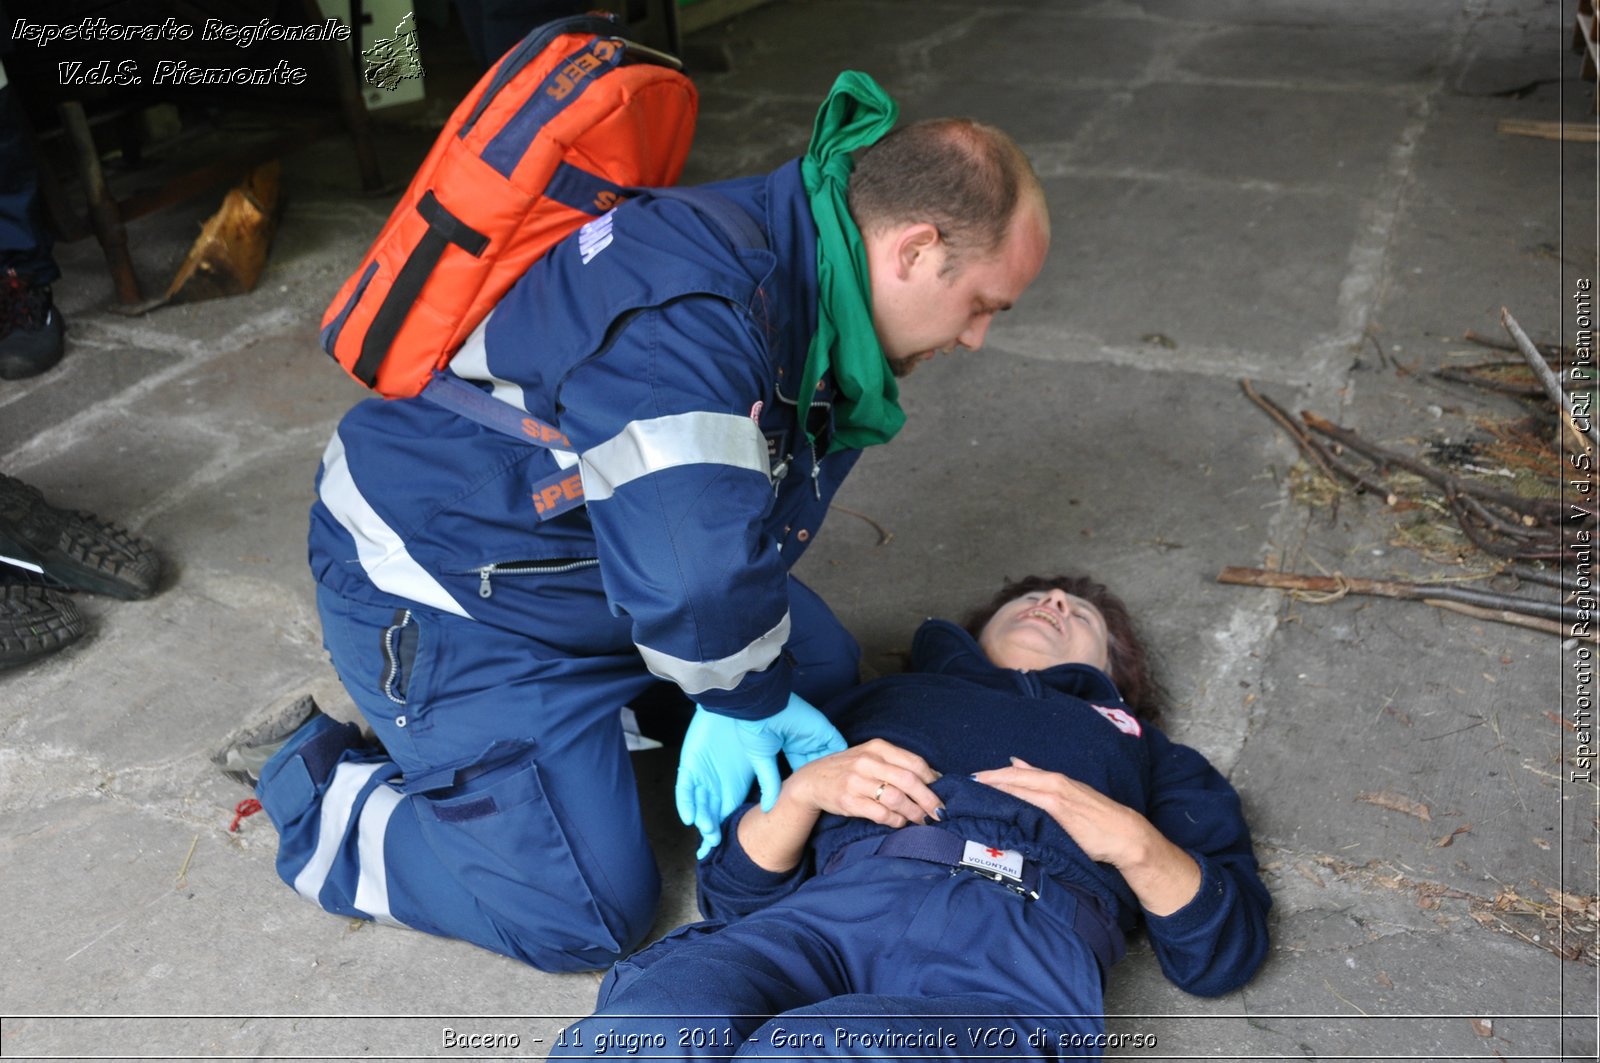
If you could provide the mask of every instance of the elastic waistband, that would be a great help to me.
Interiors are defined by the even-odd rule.
[[[851,843],[834,852],[821,872],[824,876],[867,857],[884,856],[918,860],[951,868],[952,873],[966,869],[1031,899],[1039,898],[1039,883],[1048,876],[1056,887],[1074,896],[1076,903],[1072,929],[1090,946],[1100,964],[1103,975],[1127,953],[1125,936],[1098,896],[1073,884],[1043,873],[1036,862],[1020,858],[1014,851],[996,849],[935,826],[913,825]],[[977,860],[972,858],[976,846]]]

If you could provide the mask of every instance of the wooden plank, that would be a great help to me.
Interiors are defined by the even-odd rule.
[[[190,302],[242,293],[251,290],[258,281],[276,225],[280,166],[275,160],[259,167],[242,182],[228,191],[218,212],[208,219],[166,294],[169,301]]]
[[[1497,129],[1499,133],[1573,142],[1600,143],[1600,130],[1592,125],[1567,124],[1557,121],[1508,119],[1498,121]]]

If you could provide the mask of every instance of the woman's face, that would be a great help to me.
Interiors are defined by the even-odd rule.
[[[1040,670],[1066,663],[1088,664],[1105,671],[1109,663],[1108,640],[1105,620],[1097,608],[1088,602],[1056,588],[1026,594],[1002,606],[979,633],[978,643],[991,661],[998,666],[1020,670]]]

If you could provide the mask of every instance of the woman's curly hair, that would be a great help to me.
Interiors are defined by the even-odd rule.
[[[1050,577],[1032,576],[1006,583],[989,602],[970,613],[962,624],[975,639],[1002,606],[1026,594],[1057,589],[1095,605],[1105,620],[1108,639],[1109,675],[1128,706],[1139,719],[1156,722],[1167,701],[1166,692],[1153,673],[1150,656],[1124,602],[1099,582],[1083,575],[1059,575]]]

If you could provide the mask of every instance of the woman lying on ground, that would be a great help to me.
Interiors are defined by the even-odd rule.
[[[1198,752],[1172,742],[1153,726],[1155,694],[1143,651],[1122,602],[1089,578],[1031,578],[1010,585],[962,627],[929,619],[914,637],[912,672],[867,683],[827,707],[852,747],[802,766],[787,779],[771,812],[746,805],[724,824],[724,843],[699,865],[700,902],[710,921],[685,927],[616,966],[601,987],[599,1013],[563,1032],[552,1055],[584,1056],[607,1047],[672,1057],[905,1055],[1085,1057],[1104,1043],[1103,978],[1141,918],[1166,977],[1188,992],[1216,996],[1248,982],[1266,953],[1269,897],[1260,879],[1237,793]]]

